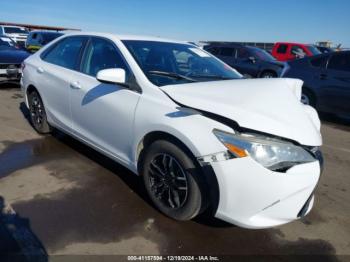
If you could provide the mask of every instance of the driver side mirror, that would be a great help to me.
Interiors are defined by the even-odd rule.
[[[255,57],[252,56],[248,58],[249,61],[253,63],[256,63],[256,61]]]
[[[105,83],[120,84],[122,85],[126,83],[126,73],[124,69],[120,68],[111,68],[113,69],[108,69],[100,70],[97,74],[96,79],[100,81]]]

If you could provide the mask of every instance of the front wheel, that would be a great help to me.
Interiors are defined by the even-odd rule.
[[[277,77],[276,73],[269,71],[265,71],[267,72],[263,72],[261,75],[261,78],[275,78]]]
[[[46,112],[41,98],[37,91],[32,91],[28,96],[29,107],[30,115],[30,119],[33,126],[36,131],[41,134],[46,134],[51,132],[51,128],[48,123],[47,121]]]
[[[153,143],[148,149],[145,156],[142,167],[142,173],[145,186],[149,196],[154,204],[161,212],[170,217],[177,220],[189,220],[199,214],[203,209],[204,204],[203,187],[203,181],[199,174],[198,168],[190,156],[174,144],[165,140],[161,140]]]

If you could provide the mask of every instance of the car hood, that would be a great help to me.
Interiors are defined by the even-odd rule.
[[[320,121],[315,110],[309,106],[305,106],[300,102],[302,81],[294,79],[240,79],[236,80],[215,81],[164,86],[160,88],[175,101],[184,106],[222,116],[236,122],[242,127],[278,136],[296,141],[303,145],[318,146],[322,144],[320,132]]]
[[[30,57],[30,53],[27,52],[22,50],[16,49],[10,49],[8,50],[0,50],[0,64],[19,64],[23,62],[29,55]]]

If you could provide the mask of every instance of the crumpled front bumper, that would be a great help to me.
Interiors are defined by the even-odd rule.
[[[217,210],[215,216],[223,220],[245,228],[266,228],[281,225],[292,221],[298,219],[300,215],[304,216],[311,210],[314,200],[313,193],[319,179],[321,171],[320,161],[294,166],[285,173],[274,172],[267,169],[262,166],[249,157],[245,157],[216,162],[212,162],[211,165],[216,175],[219,187],[219,201]]]

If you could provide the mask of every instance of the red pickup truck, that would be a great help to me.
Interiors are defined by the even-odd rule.
[[[279,61],[284,61],[293,60],[298,58],[302,58],[306,56],[312,56],[317,55],[322,53],[313,45],[304,44],[296,43],[283,42],[279,42],[274,44],[274,46],[272,50],[272,55]]]

